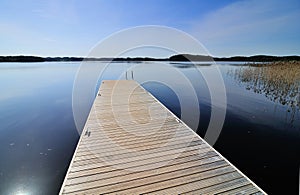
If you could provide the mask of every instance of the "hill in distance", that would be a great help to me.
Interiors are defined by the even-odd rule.
[[[27,56],[0,56],[0,62],[49,62],[70,61],[68,62],[85,61],[178,61],[182,62],[191,61],[234,61],[257,62],[262,62],[285,61],[289,61],[293,60],[300,61],[300,56],[274,56],[262,55],[248,56],[250,57],[244,56],[222,57],[215,57],[202,55],[182,54],[177,54],[179,55],[174,55],[168,58],[158,58],[140,57],[130,58],[132,57],[122,58],[93,58],[71,57],[49,57]]]

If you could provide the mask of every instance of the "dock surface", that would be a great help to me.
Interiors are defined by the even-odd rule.
[[[265,193],[210,146],[155,98],[135,81],[119,80],[117,81],[103,81],[101,85],[82,133],[69,168],[61,189],[60,194],[185,194],[263,194]]]

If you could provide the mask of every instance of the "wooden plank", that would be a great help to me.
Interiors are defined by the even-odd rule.
[[[104,186],[113,185],[114,190],[116,190],[116,186],[118,186],[122,183],[128,182],[125,184],[128,188],[130,182],[138,180],[140,186],[143,181],[147,182],[147,181],[151,182],[156,179],[153,177],[157,177],[160,179],[168,178],[172,174],[177,176],[181,173],[182,175],[187,174],[187,170],[191,171],[192,169],[199,171],[199,164],[196,160],[192,162],[176,165],[170,166],[166,166],[162,167],[158,173],[156,169],[153,169],[139,172],[137,171],[132,174],[116,175],[116,177],[103,178],[101,174],[93,175],[86,177],[82,177],[71,180],[65,186],[69,185],[69,189],[77,190],[79,189],[84,190],[92,188],[96,188],[99,187],[99,181],[101,181],[101,187]],[[220,166],[225,164],[225,162],[221,160],[217,155],[213,157],[204,159],[201,159],[202,166],[213,163],[220,164]]]
[[[227,190],[223,192],[217,193],[220,194],[225,194],[223,195],[228,194],[262,194],[259,190],[252,187],[250,183],[249,185],[239,186],[235,188],[228,190]]]
[[[227,173],[233,172],[233,168],[229,166],[224,166],[224,161],[221,162],[204,165],[180,171],[176,171],[168,174],[164,174],[158,175],[148,178],[142,179],[138,179],[133,181],[120,183],[115,185],[103,186],[106,188],[99,187],[82,191],[78,191],[78,194],[83,194],[85,193],[90,194],[98,192],[102,192],[106,194],[114,194],[118,193],[125,194],[140,194],[141,190],[144,193],[156,192],[156,191],[168,188],[174,189],[175,191],[179,191],[178,185],[184,183],[189,183],[195,180],[195,179],[202,178],[203,181],[206,178],[217,176]]]
[[[199,189],[192,190],[194,189],[190,188],[189,188],[187,192],[181,193],[184,194],[216,194],[233,189],[239,188],[239,187],[243,186],[247,186],[247,184],[251,185],[249,181],[245,178],[242,177],[238,178],[233,178],[227,177],[225,178],[229,180],[222,180],[222,183],[218,182],[218,180],[213,180],[210,184],[209,186]],[[214,179],[213,177],[212,179]]]
[[[117,163],[122,163],[122,165],[130,164],[127,166],[129,167],[142,166],[147,166],[147,164],[153,165],[157,164],[162,163],[165,161],[174,161],[173,156],[176,156],[176,159],[182,157],[190,155],[200,155],[205,152],[207,156],[208,155],[214,151],[209,151],[207,146],[205,145],[197,145],[199,146],[190,147],[190,149],[186,149],[184,153],[176,153],[177,151],[174,152],[168,155],[162,154],[157,155],[154,157],[145,158],[141,159],[138,161],[127,160],[126,162],[116,162],[116,164],[109,164],[113,166],[119,164]],[[103,162],[95,162],[89,164],[78,167],[73,167],[73,168],[70,172],[71,175],[74,172],[76,172],[94,169],[103,166]],[[135,161],[135,164],[131,163]],[[167,160],[166,158],[162,157],[167,157]]]
[[[82,158],[75,158],[74,161],[74,167],[84,165],[95,162],[103,161],[109,161],[109,163],[124,163],[130,161],[138,161],[147,158],[153,158],[157,156],[168,155],[176,157],[178,153],[179,154],[186,151],[185,144],[185,143],[183,144],[185,145],[181,144],[176,145],[170,149],[161,151],[160,151],[158,147],[155,151],[151,150],[146,151],[142,151],[141,154],[135,155],[135,153],[131,151],[124,153],[120,154],[122,155],[117,156],[113,153],[104,154],[100,153],[95,153],[95,155],[94,156],[90,156],[90,158],[86,159],[88,157]],[[192,147],[197,147],[197,145],[193,146],[190,147],[194,148]],[[165,158],[169,158],[167,157],[165,156]]]
[[[197,153],[194,151],[188,154],[186,153],[183,153],[187,155],[185,156],[182,155],[173,160],[168,162],[166,166],[171,166],[176,164],[187,163],[191,161],[196,161],[200,159],[203,159],[215,156],[217,156],[217,154],[208,152],[209,148],[203,148],[203,153],[201,154]],[[102,173],[108,172],[106,170],[107,166],[97,166],[97,167],[90,169],[80,170],[76,172],[70,172],[70,176],[69,179],[86,176],[94,175],[99,174],[101,173],[101,177],[105,178],[105,174]],[[130,163],[128,168],[131,168],[139,166],[146,166],[150,165],[150,166],[154,167],[155,163],[162,163],[167,161],[164,159],[156,159],[150,158],[152,159],[148,159],[145,161],[139,161],[134,164]],[[119,171],[119,169],[115,169],[114,171]],[[148,168],[147,170],[154,170],[149,168]],[[131,172],[127,171],[130,173],[134,173],[136,172]],[[120,174],[121,176],[121,171]]]
[[[186,193],[190,194],[237,193],[264,192],[232,165],[164,106],[135,81],[119,80],[121,81],[104,81],[101,85],[84,128],[60,192],[60,194],[101,194],[105,193],[120,194],[134,194],[151,193],[155,194]]]

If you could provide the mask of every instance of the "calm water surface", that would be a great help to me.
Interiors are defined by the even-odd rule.
[[[0,194],[57,194],[60,188],[79,138],[73,117],[72,106],[72,96],[73,86],[80,63],[51,63],[0,63],[0,156]],[[186,63],[167,63],[168,66],[184,74],[190,81],[194,87],[199,100],[200,112],[199,127],[195,130],[200,136],[204,137],[210,118],[211,108],[218,105],[211,105],[209,89],[198,71],[210,71],[217,66],[221,72],[225,83],[227,98],[227,110],[223,129],[214,147],[230,161],[268,193],[273,194],[281,194],[282,190],[289,194],[297,194],[299,185],[300,145],[300,114],[299,107],[285,104],[285,106],[264,94],[248,88],[254,82],[241,78],[240,72],[247,67],[234,63],[220,63],[216,65],[201,64],[194,67]],[[178,83],[178,79],[174,75],[161,72],[158,67],[163,63],[112,63],[101,78],[96,86],[99,86],[101,79],[124,79],[127,68],[127,77],[131,77],[131,70],[135,80],[139,82],[173,112],[180,117],[181,111],[178,96],[185,94],[177,94],[167,86],[159,81],[163,76]],[[93,94],[85,104],[83,113],[87,113],[92,103]],[[145,78],[150,79],[154,77],[153,81],[144,83]],[[188,124],[193,121],[184,121]]]

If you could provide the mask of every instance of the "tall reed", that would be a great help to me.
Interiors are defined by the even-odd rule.
[[[263,94],[269,99],[273,101],[287,106],[287,112],[292,112],[291,114],[293,115],[300,110],[300,61],[278,61],[280,62],[264,63],[253,63],[249,64],[245,67],[241,67],[234,72],[234,77],[240,82],[245,84],[247,90],[251,90],[256,93]]]

